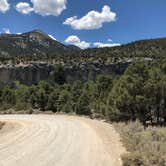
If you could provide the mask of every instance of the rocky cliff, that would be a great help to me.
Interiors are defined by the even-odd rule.
[[[54,70],[56,66],[56,65],[49,64],[45,63],[33,63],[33,64],[14,66],[1,66],[0,69],[0,82],[2,82],[6,84],[11,84],[15,82],[15,81],[19,81],[19,82],[27,85],[31,85],[38,82],[39,80],[52,81],[54,80]],[[111,64],[107,65],[97,63],[89,62],[90,63],[85,63],[74,65],[64,65],[64,75],[67,82],[73,82],[77,80],[79,80],[83,82],[85,82],[89,80],[95,80],[97,76],[101,74],[106,75],[121,74],[124,72],[128,65],[128,63]]]

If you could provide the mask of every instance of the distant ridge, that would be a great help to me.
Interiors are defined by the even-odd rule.
[[[65,45],[51,38],[49,35],[42,31],[37,29],[32,31],[20,34],[0,34],[0,56],[1,60],[6,59],[11,59],[15,57],[18,59],[25,57],[30,59],[37,60],[43,59],[46,60],[51,57],[51,59],[65,60],[67,56],[71,61],[73,58],[78,59],[75,61],[79,61],[81,59],[78,57],[84,57],[87,61],[90,56],[95,60],[99,58],[105,61],[109,61],[114,62],[114,60],[118,59],[131,58],[144,57],[156,59],[157,58],[166,58],[166,38],[151,39],[132,42],[131,43],[115,47],[95,48],[91,48],[83,50],[78,47],[74,45]]]
[[[121,59],[125,58],[129,58],[144,57],[156,59],[157,58],[166,58],[166,37],[164,38],[150,39],[137,41],[126,44],[124,44],[120,46],[113,47],[97,48],[90,48],[84,51],[83,55],[89,55],[95,57],[100,57],[105,58],[112,57]]]
[[[0,56],[10,57],[15,56],[43,56],[52,55],[52,56],[60,54],[72,53],[80,49],[76,47],[77,46],[73,47],[67,46],[59,42],[54,40],[48,35],[42,31],[40,30],[34,30],[32,31],[20,34],[1,34],[0,37]]]

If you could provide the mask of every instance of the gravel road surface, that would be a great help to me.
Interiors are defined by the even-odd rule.
[[[72,116],[60,115],[0,115],[0,121],[6,122],[6,124],[0,132],[0,166],[121,166],[121,162],[120,155],[124,153],[125,150],[120,141],[119,135],[110,124],[105,123],[97,120],[90,120],[90,119]]]

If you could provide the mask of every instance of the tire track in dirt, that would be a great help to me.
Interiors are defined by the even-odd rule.
[[[125,152],[125,150],[120,141],[119,136],[111,125],[95,120],[78,117],[61,115],[56,116],[52,115],[0,115],[0,121],[6,122],[6,124],[0,132],[0,166],[121,166],[120,155]]]

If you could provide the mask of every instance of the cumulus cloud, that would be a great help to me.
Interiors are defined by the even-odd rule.
[[[56,16],[60,15],[62,12],[62,11],[66,9],[66,4],[67,0],[31,0],[31,2],[32,2],[35,13],[36,13],[43,16],[47,16],[51,15]]]
[[[112,22],[116,20],[116,13],[112,12],[109,6],[105,5],[102,9],[101,13],[96,11],[91,11],[86,14],[86,15],[81,18],[79,18],[76,16],[71,17],[66,19],[63,24],[71,26],[73,29],[82,30],[87,30],[98,29],[102,27],[104,23],[108,22]]]
[[[11,32],[9,28],[3,28],[3,32],[6,34],[11,34]]]
[[[65,41],[65,43],[74,45],[80,47],[81,49],[85,49],[89,47],[90,45],[91,44],[85,41],[81,41],[79,37],[75,35],[72,35],[68,37]]]
[[[33,11],[38,14],[44,16],[50,16],[48,15],[59,16],[62,12],[62,11],[66,9],[66,6],[67,0],[31,0],[32,6],[32,8],[29,3],[25,2],[21,2],[16,5],[16,10],[21,13],[24,14],[28,14]]]
[[[0,12],[4,13],[10,9],[10,3],[9,5],[8,0],[0,0]]]
[[[56,41],[56,38],[54,36],[50,35],[48,35],[50,38]]]
[[[16,10],[21,13],[24,14],[28,14],[30,13],[34,10],[31,6],[30,8],[30,4],[25,2],[21,2],[16,5]]]
[[[118,43],[104,43],[100,42],[96,42],[92,44],[95,45],[93,46],[100,48],[107,47],[111,47],[120,46],[120,44]]]

